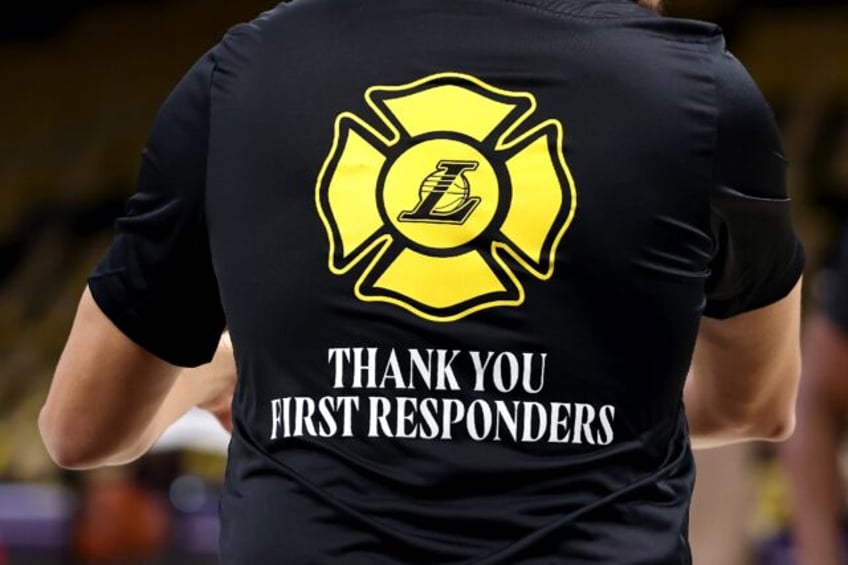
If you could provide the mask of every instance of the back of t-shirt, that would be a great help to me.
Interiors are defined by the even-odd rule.
[[[725,50],[719,29],[706,24],[661,18],[627,0],[296,0],[235,29],[193,68],[165,105],[149,142],[139,187],[114,247],[90,280],[94,297],[121,328],[149,350],[178,364],[207,360],[225,320],[234,342],[239,372],[227,482],[222,504],[223,563],[687,563],[686,522],[694,472],[680,397],[701,316],[726,317],[774,302],[789,292],[799,275],[803,256],[789,225],[781,144],[767,106],[742,67]]]

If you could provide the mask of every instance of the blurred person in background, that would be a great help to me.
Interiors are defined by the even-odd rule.
[[[147,562],[165,552],[173,522],[166,500],[151,489],[145,487],[136,480],[131,467],[126,466],[81,475],[78,505],[72,531],[72,554],[80,563]]]
[[[803,345],[804,365],[798,403],[798,420],[796,433],[782,450],[783,461],[789,477],[795,542],[800,565],[839,565],[848,562],[845,523],[845,490],[839,460],[848,414],[848,114],[842,106],[825,114],[823,131],[812,168],[814,177],[813,185],[820,205],[841,227],[829,260],[817,277],[813,293],[819,308],[806,323]]]
[[[221,554],[223,563],[468,561],[514,563],[561,558],[571,563],[690,563],[686,524],[694,477],[690,445],[709,447],[753,439],[782,440],[791,432],[799,361],[797,338],[803,251],[790,225],[782,148],[773,115],[714,25],[666,19],[627,0],[527,2],[293,2],[233,30],[191,69],[162,107],[145,151],[139,183],[112,246],[91,275],[39,421],[45,443],[57,462],[72,469],[121,464],[140,456],[175,418],[196,404],[218,412],[225,421],[235,385],[234,430],[222,508]],[[233,349],[221,333],[227,323],[238,359],[238,381],[231,370]]]

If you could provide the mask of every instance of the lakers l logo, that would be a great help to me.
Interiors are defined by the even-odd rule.
[[[403,222],[426,222],[440,224],[444,223],[460,225],[464,223],[480,202],[480,197],[470,196],[470,183],[463,173],[477,169],[479,163],[475,161],[456,161],[442,160],[437,164],[436,168],[423,182],[419,190],[419,204],[412,210],[404,211],[399,214],[398,221]]]

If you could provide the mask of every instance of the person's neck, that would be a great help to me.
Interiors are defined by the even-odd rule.
[[[652,10],[658,13],[662,13],[663,5],[663,0],[636,0],[638,4],[644,7]]]

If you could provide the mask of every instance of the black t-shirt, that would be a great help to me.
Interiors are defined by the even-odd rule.
[[[321,563],[688,563],[687,515],[694,474],[681,396],[701,316],[727,317],[772,303],[786,295],[800,276],[804,256],[790,225],[782,146],[772,115],[744,68],[726,50],[718,27],[702,23],[661,18],[627,0],[295,0],[234,29],[190,70],[162,107],[145,151],[140,179],[111,248],[88,281],[103,311],[133,340],[165,360],[188,367],[208,360],[226,323],[232,335],[239,375],[222,513],[221,556],[224,564]]]

